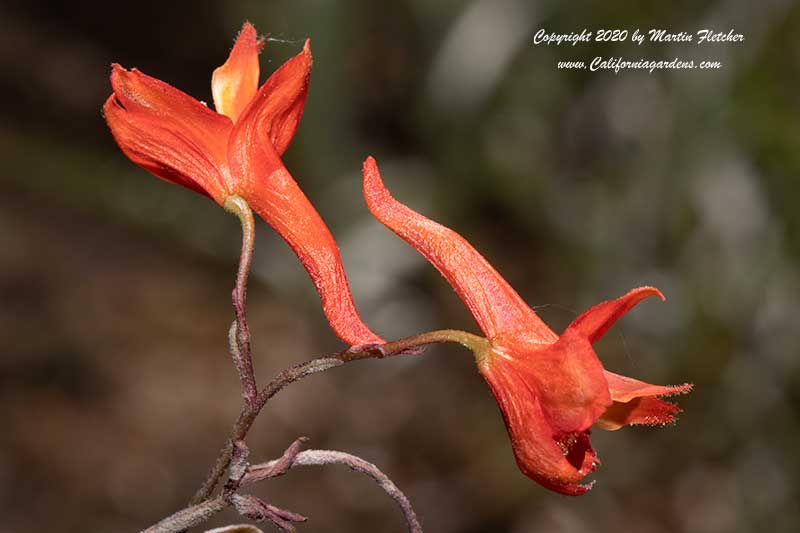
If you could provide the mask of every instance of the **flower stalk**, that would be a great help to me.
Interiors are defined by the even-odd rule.
[[[241,224],[242,232],[242,241],[239,265],[234,288],[232,292],[232,301],[235,314],[235,319],[229,331],[229,341],[231,353],[240,378],[243,396],[246,402],[252,405],[256,400],[258,392],[251,352],[251,344],[246,309],[247,283],[251,266],[255,235],[255,227],[252,211],[246,201],[241,197],[234,195],[228,197],[224,203],[224,209],[237,216]]]
[[[445,329],[426,332],[392,341],[383,344],[365,345],[354,347],[337,355],[343,362],[348,362],[371,358],[379,358],[396,355],[413,355],[421,353],[428,345],[442,343],[454,343],[459,344],[470,350],[476,355],[489,349],[489,342],[484,338],[462,330]]]
[[[411,355],[419,353],[430,344],[450,342],[462,345],[477,355],[488,352],[490,343],[484,338],[464,331],[448,329],[427,332],[383,344],[365,344],[354,347],[329,357],[319,358],[287,368],[277,376],[262,390],[258,390],[255,376],[247,314],[247,284],[251,267],[255,236],[255,227],[252,211],[244,198],[234,195],[225,200],[223,207],[240,220],[242,231],[242,244],[235,285],[231,295],[235,318],[229,330],[229,345],[231,354],[241,382],[244,404],[229,436],[204,482],[189,502],[195,506],[207,502],[230,465],[236,449],[236,443],[244,440],[256,419],[268,401],[285,387],[309,375],[324,371],[352,361],[398,355]]]
[[[215,463],[201,486],[191,500],[191,504],[197,504],[210,497],[229,465],[237,441],[244,440],[256,419],[268,401],[287,386],[307,376],[328,370],[350,362],[367,359],[381,358],[399,355],[415,355],[430,344],[451,342],[461,344],[477,354],[489,348],[488,342],[482,337],[460,330],[437,330],[404,338],[381,345],[365,345],[353,348],[328,357],[319,358],[291,366],[280,373],[258,393],[254,402],[245,402],[228,439],[221,449]]]
[[[231,434],[221,450],[214,464],[206,478],[191,500],[191,504],[197,504],[208,498],[213,492],[228,467],[230,463],[236,441],[244,440],[260,412],[270,399],[288,385],[305,377],[344,364],[339,358],[320,358],[303,363],[294,365],[284,370],[259,392],[253,403],[245,402],[233,426]]]

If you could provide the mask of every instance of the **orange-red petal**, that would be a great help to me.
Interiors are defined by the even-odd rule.
[[[499,348],[495,346],[489,357],[485,357],[480,366],[490,367],[498,365],[511,369],[530,387],[535,389],[542,410],[554,435],[571,434],[589,429],[612,403],[603,367],[591,345],[585,337],[568,330],[553,344],[519,343]]]
[[[638,303],[647,297],[656,295],[665,300],[663,294],[657,289],[653,287],[642,287],[631,290],[621,297],[614,300],[603,302],[592,307],[580,315],[566,329],[577,332],[586,337],[592,344],[599,340],[611,326]]]
[[[114,92],[104,104],[104,115],[115,139],[122,150],[132,161],[161,178],[184,186],[207,195],[222,205],[231,187],[227,161],[227,141],[232,125],[229,119],[212,111],[192,97],[161,81],[146,75],[135,69],[128,71],[115,64],[112,69],[111,82]]]
[[[264,109],[276,108],[276,112],[262,112],[261,117],[271,115],[269,131],[276,151],[279,155],[283,154],[291,142],[303,113],[307,97],[312,59],[310,48],[310,40],[306,40],[302,52],[288,61],[269,78],[259,91],[254,105]]]
[[[560,433],[554,430],[543,408],[540,392],[525,372],[520,372],[520,368],[511,360],[498,357],[480,366],[481,373],[493,392],[503,417],[510,439],[516,462],[523,473],[547,488],[566,495],[580,495],[591,489],[591,484],[580,484],[581,480],[595,468],[599,461],[589,442],[586,430],[572,433]]]
[[[265,186],[259,177],[267,177],[273,170],[283,167],[280,157],[288,146],[296,130],[305,105],[312,61],[308,40],[302,51],[286,62],[268,78],[240,116],[231,134],[228,149],[228,157],[234,173],[240,180],[240,192],[244,198],[256,188]]]
[[[692,388],[692,384],[684,384],[676,386],[667,386],[653,385],[607,371],[605,373],[613,403],[600,418],[597,422],[598,427],[608,430],[615,430],[625,425],[645,424],[650,425],[668,424],[675,421],[675,415],[680,412],[680,408],[674,404],[658,399],[657,397],[688,393]]]
[[[605,375],[612,403],[598,418],[597,425],[603,429],[614,430],[629,424],[665,424],[674,421],[674,415],[681,410],[673,404],[657,399],[656,396],[664,396],[688,392],[692,386],[687,384],[679,386],[663,386],[653,385],[606,371]],[[641,287],[632,290],[619,298],[596,305],[583,313],[570,324],[562,336],[560,342],[570,335],[578,335],[593,343],[600,339],[611,326],[639,302],[650,296],[658,296],[663,300],[664,296],[658,289],[651,287]]]
[[[368,208],[379,221],[407,242],[432,263],[453,287],[487,337],[492,338],[499,334],[525,330],[528,338],[540,343],[553,343],[558,338],[538,317],[516,292],[485,259],[458,233],[423,216],[394,199],[384,185],[375,160],[370,156],[363,165],[363,189]]]
[[[386,342],[370,330],[362,320],[355,306],[346,276],[337,244],[323,220],[285,168],[281,167],[262,177],[262,186],[254,188],[248,198],[250,206],[281,235],[297,256],[311,278],[320,297],[325,315],[336,335],[351,346]]]
[[[370,330],[360,318],[353,301],[336,242],[322,219],[280,160],[280,155],[286,148],[297,126],[305,100],[311,63],[310,51],[307,42],[303,51],[280,67],[259,90],[257,95],[235,125],[229,148],[229,159],[233,173],[242,181],[237,192],[245,198],[253,209],[282,236],[298,257],[310,276],[320,296],[325,314],[333,330],[342,340],[351,345],[380,343],[385,342]]]
[[[214,70],[212,77],[212,92],[216,111],[227,116],[235,123],[240,115],[253,98],[258,90],[259,74],[259,64],[258,55],[264,44],[258,37],[255,28],[247,21],[238,36],[227,60],[223,65]]]

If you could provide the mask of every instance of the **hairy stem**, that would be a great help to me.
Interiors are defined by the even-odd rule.
[[[288,385],[306,376],[326,370],[343,364],[343,361],[337,358],[322,358],[295,365],[284,370],[263,389],[259,392],[252,404],[246,403],[235,422],[230,436],[221,450],[212,468],[203,484],[193,497],[191,503],[197,503],[209,497],[221,479],[230,462],[235,442],[244,439],[252,426],[259,413],[270,399]]]
[[[410,533],[422,533],[422,528],[417,516],[411,504],[405,495],[394,483],[391,479],[373,464],[361,458],[344,452],[329,450],[308,450],[297,453],[291,466],[327,465],[334,464],[343,464],[355,471],[363,473],[370,477],[392,498],[396,501],[404,516]]]
[[[249,328],[247,322],[246,304],[247,284],[251,263],[255,236],[254,221],[252,211],[246,201],[241,197],[234,195],[227,198],[224,204],[225,210],[236,215],[240,221],[242,229],[242,245],[235,286],[232,292],[232,301],[236,319],[229,335],[232,355],[241,381],[243,397],[246,403],[251,404],[255,402],[257,394],[257,387],[251,353]]]
[[[438,330],[422,333],[379,345],[367,345],[353,348],[337,355],[338,358],[345,362],[371,358],[381,358],[386,356],[403,355],[411,355],[417,353],[417,349],[426,347],[431,344],[442,343],[457,343],[476,353],[488,347],[488,342],[485,338],[460,330],[451,330]]]
[[[408,337],[381,345],[370,345],[353,348],[330,357],[316,359],[290,367],[283,371],[266,386],[257,396],[255,402],[245,404],[234,425],[231,434],[219,454],[205,481],[192,498],[191,503],[196,504],[208,498],[213,492],[230,462],[235,442],[244,439],[267,401],[288,385],[306,376],[336,367],[345,363],[365,359],[414,354],[413,350],[437,343],[451,342],[461,344],[476,353],[488,347],[488,341],[482,337],[459,330],[437,330]]]
[[[271,505],[254,496],[238,494],[240,487],[281,475],[298,466],[321,466],[335,464],[341,464],[371,477],[399,506],[403,514],[410,533],[422,533],[422,528],[415,512],[408,499],[389,477],[373,464],[352,454],[333,450],[313,450],[299,451],[306,439],[302,437],[293,442],[279,458],[262,464],[246,465],[249,452],[242,441],[234,447],[239,466],[232,466],[225,491],[216,497],[177,512],[145,530],[141,533],[177,533],[202,523],[221,510],[231,505],[242,515],[258,521],[268,520],[281,529],[287,531],[294,531],[293,522],[304,522],[306,517]]]
[[[162,520],[156,524],[142,531],[141,533],[173,533],[182,531],[207,521],[210,517],[224,509],[230,504],[222,495],[219,496],[202,502],[202,503],[188,507]]]

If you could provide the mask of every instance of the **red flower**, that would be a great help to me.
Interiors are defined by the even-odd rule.
[[[232,196],[240,196],[285,239],[312,278],[332,327],[338,336],[351,345],[382,342],[361,320],[355,308],[336,243],[326,225],[282,163],[280,157],[289,145],[304,109],[312,60],[308,40],[301,52],[280,67],[258,88],[259,71],[258,54],[263,45],[252,25],[245,23],[226,62],[212,73],[212,90],[216,113],[197,100],[169,85],[134,69],[129,71],[115,64],[111,76],[113,92],[104,105],[104,115],[115,139],[122,150],[132,161],[159,177],[206,195],[222,206]]]
[[[599,462],[588,438],[592,424],[610,431],[629,424],[664,424],[672,422],[679,408],[656,397],[688,392],[692,385],[668,386],[652,385],[604,370],[592,346],[618,319],[644,298],[654,295],[664,298],[656,288],[640,287],[617,299],[596,305],[576,318],[559,337],[548,327],[484,258],[463,238],[453,231],[413,211],[393,198],[384,186],[375,161],[370,156],[364,164],[364,196],[373,215],[427,258],[450,283],[473,316],[489,342],[475,350],[479,370],[491,388],[503,415],[518,465],[522,472],[549,489],[568,495],[581,495],[592,486],[579,483]]]

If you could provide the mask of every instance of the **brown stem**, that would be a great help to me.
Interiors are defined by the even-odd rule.
[[[306,376],[354,361],[365,359],[410,354],[413,349],[436,343],[452,342],[460,344],[473,351],[476,355],[488,349],[488,341],[482,337],[459,330],[437,330],[408,337],[381,345],[370,345],[358,347],[342,352],[331,357],[315,359],[307,362],[295,365],[283,371],[258,394],[255,402],[244,405],[229,437],[219,454],[205,481],[192,498],[191,503],[195,504],[204,500],[210,496],[216,487],[230,462],[235,442],[245,438],[256,418],[269,399],[288,385]]]
[[[238,464],[232,465],[225,491],[216,497],[177,512],[145,530],[141,533],[177,533],[204,522],[230,504],[242,515],[258,521],[268,520],[284,531],[294,531],[293,522],[303,522],[307,519],[303,516],[271,505],[254,496],[238,494],[239,487],[284,474],[294,467],[303,466],[341,464],[371,477],[399,506],[404,516],[410,533],[422,533],[421,525],[408,499],[389,477],[373,464],[359,457],[343,452],[332,450],[312,450],[300,451],[300,447],[308,439],[301,437],[293,442],[284,452],[280,458],[262,464],[246,465],[249,452],[243,442],[238,442],[234,448]]]
[[[243,395],[246,403],[253,404],[257,395],[257,387],[251,353],[250,336],[246,313],[247,282],[251,264],[255,235],[253,214],[247,202],[241,197],[234,195],[228,197],[224,203],[225,210],[236,215],[240,221],[242,229],[242,244],[239,264],[235,286],[232,292],[232,299],[236,320],[230,331],[229,336],[232,354],[241,382]]]
[[[226,508],[229,504],[226,498],[221,495],[212,499],[206,500],[199,504],[188,507],[162,520],[156,524],[142,531],[141,533],[173,533],[185,530],[196,525],[203,523],[215,514]]]
[[[345,465],[355,471],[363,473],[372,478],[400,507],[405,519],[410,533],[422,533],[422,527],[412,506],[405,494],[394,484],[391,479],[373,464],[359,457],[343,452],[331,450],[307,450],[298,453],[292,463],[292,467],[301,466],[339,464]],[[247,477],[242,481],[247,483]]]
[[[460,344],[477,354],[488,348],[489,344],[485,338],[460,330],[436,330],[419,334],[383,344],[367,345],[352,348],[337,355],[338,358],[345,362],[371,358],[381,358],[387,356],[415,354],[415,349],[426,347],[431,344],[450,342]]]
[[[288,385],[306,376],[326,370],[343,364],[343,361],[337,358],[321,358],[292,366],[286,369],[273,379],[257,396],[255,401],[251,404],[245,404],[234,425],[230,436],[221,450],[215,463],[203,484],[193,497],[191,503],[195,504],[208,498],[215,488],[230,463],[235,441],[244,440],[261,410],[270,399]]]

